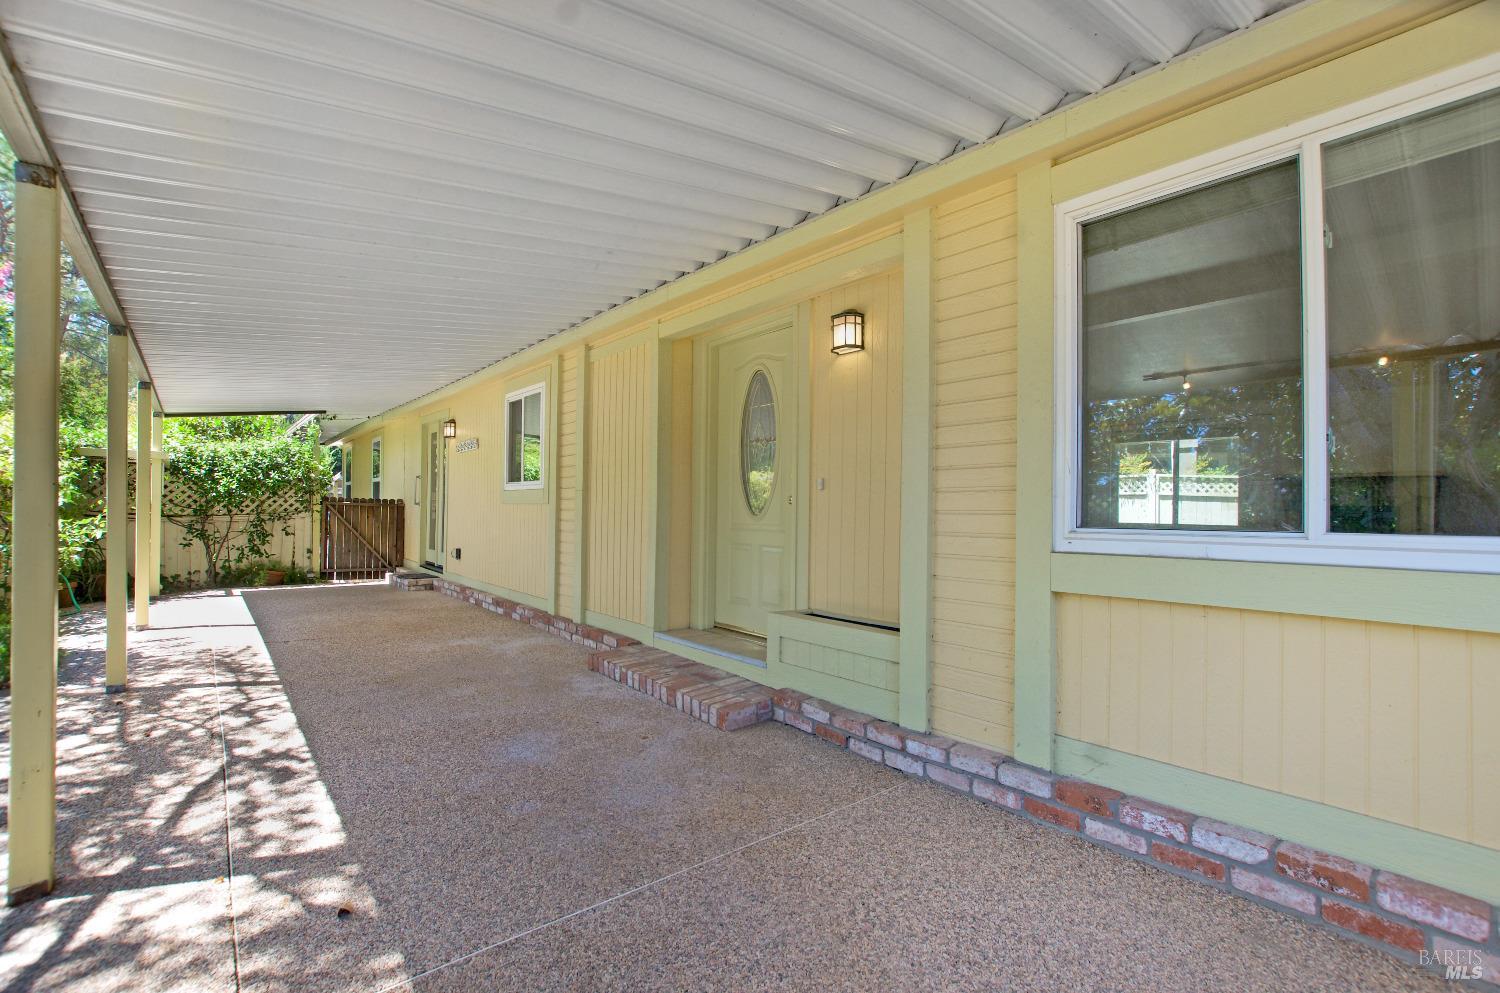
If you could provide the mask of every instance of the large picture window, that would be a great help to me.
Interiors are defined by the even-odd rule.
[[[539,385],[508,395],[506,399],[506,468],[505,485],[507,489],[535,489],[543,487],[544,439],[543,386]]]
[[[1302,345],[1299,180],[1296,162],[1283,162],[1082,226],[1082,424],[1081,521],[1085,527],[1300,531],[1302,524]]]
[[[1489,93],[1328,144],[1322,153],[1326,228],[1330,526],[1334,532],[1500,536],[1500,217],[1500,94]]]
[[[1387,550],[1499,554],[1500,508],[1500,91],[1491,89],[1423,108],[1326,126],[1232,160],[1217,177],[1199,168],[1176,190],[1155,184],[1142,195],[1119,193],[1061,210],[1065,280],[1072,286],[1062,336],[1063,519],[1058,542],[1063,549],[1260,557],[1259,549]]]

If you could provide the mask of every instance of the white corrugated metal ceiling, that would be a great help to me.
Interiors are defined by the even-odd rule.
[[[552,0],[4,0],[0,25],[170,412],[323,408],[350,416],[375,413],[438,387],[621,302],[881,186],[1289,4],[1278,0]]]

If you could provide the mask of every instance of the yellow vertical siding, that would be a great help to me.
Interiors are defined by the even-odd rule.
[[[648,452],[650,420],[653,347],[642,337],[633,344],[617,343],[601,357],[591,357],[587,381],[588,463],[585,506],[587,525],[586,609],[636,623],[646,623],[646,576],[654,561],[654,550],[646,546],[649,539],[648,518],[654,511],[647,506],[648,473],[654,471]]]
[[[1016,419],[1016,209],[1014,180],[1007,180],[938,207],[934,223],[934,361],[935,399],[933,453],[934,523],[932,630],[932,722],[938,732],[1008,750],[1012,744]]]
[[[1500,847],[1500,805],[1491,781],[1500,765],[1500,735],[1491,716],[1500,710],[1500,635],[1115,598],[1065,595],[1057,597],[1059,734],[1490,847]]]
[[[580,430],[578,384],[583,350],[570,350],[561,356],[557,432],[558,447],[556,498],[558,502],[556,555],[557,595],[557,612],[570,617],[577,616],[576,571],[579,516],[577,485],[580,468],[579,453]]]
[[[815,610],[845,617],[894,623],[899,619],[900,530],[900,491],[903,295],[900,273],[889,273],[843,286],[812,300],[810,462],[809,605]],[[865,351],[835,357],[827,346],[831,315],[847,309],[859,310],[865,317]],[[784,439],[788,455],[795,457],[795,438]]]
[[[549,527],[550,507],[544,502],[520,503],[503,500],[505,391],[546,379],[546,366],[507,379],[504,383],[468,390],[452,399],[448,408],[459,429],[456,441],[449,444],[448,470],[447,537],[448,553],[445,569],[451,573],[541,600],[548,600],[552,543]],[[458,443],[469,437],[478,438],[480,447],[462,452],[457,450]],[[549,482],[547,493],[555,492],[555,485]]]

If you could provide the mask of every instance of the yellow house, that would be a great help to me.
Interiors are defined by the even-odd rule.
[[[1494,377],[1498,281],[1441,285],[1466,299],[1436,299],[1423,261],[1387,242],[1432,236],[1464,243],[1464,281],[1495,262],[1494,171],[1500,146],[1500,7],[1484,3],[1368,44],[1349,43],[1372,27],[1325,8],[1275,22],[983,146],[358,425],[339,440],[353,456],[355,496],[370,496],[371,447],[382,448],[382,491],[414,506],[405,564],[777,687],[789,687],[902,726],[996,749],[1036,766],[1204,813],[1495,901],[1500,893],[1500,757],[1500,626],[1494,622],[1500,503],[1444,486],[1494,487],[1500,476],[1464,476],[1451,446],[1494,443],[1500,419],[1442,431],[1456,401],[1433,388],[1468,367]],[[1314,444],[1343,420],[1366,417],[1382,392],[1395,394],[1358,444]],[[1125,489],[1174,474],[1183,495],[1160,495],[1148,527]],[[1164,405],[1180,425],[1164,431],[1147,411],[1095,426],[1107,405],[1145,407]],[[864,347],[836,355],[834,315],[859,314]],[[1188,482],[1215,481],[1238,496],[1214,501],[1187,494]],[[1422,169],[1437,154],[1471,158],[1449,178]],[[542,453],[535,478],[518,471],[518,452],[535,441]],[[1118,461],[1132,444],[1152,468],[1126,474]],[[1375,230],[1380,203],[1396,208],[1395,229]],[[1445,232],[1428,227],[1442,190]],[[1268,382],[1292,398],[1278,397],[1248,399]],[[1273,454],[1249,448],[1292,439]]]
[[[484,595],[718,669],[776,691],[775,715],[887,763],[1422,959],[1451,948],[1500,954],[1493,906],[1500,903],[1500,159],[1500,4],[1322,0],[1296,5],[889,182],[559,331],[440,388],[356,417],[338,432],[347,496],[405,502],[405,568],[434,575],[454,595]]]

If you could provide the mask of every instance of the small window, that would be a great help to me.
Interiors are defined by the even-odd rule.
[[[371,493],[372,499],[381,499],[382,459],[382,438],[377,438],[372,441],[371,460]]]
[[[506,399],[506,462],[505,489],[535,489],[543,487],[544,437],[543,385],[538,385],[509,395]]]
[[[749,510],[756,517],[764,513],[770,501],[775,481],[777,430],[775,401],[770,382],[764,370],[757,370],[749,381],[742,417],[742,483]]]
[[[342,460],[343,495],[345,499],[352,499],[352,445],[346,445],[343,449]]]

